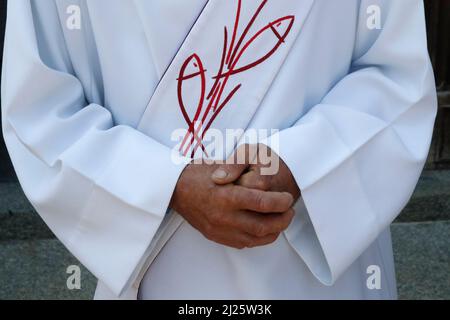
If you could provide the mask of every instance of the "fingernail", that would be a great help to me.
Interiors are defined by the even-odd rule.
[[[213,178],[216,179],[224,179],[226,178],[228,174],[224,170],[220,169],[216,170],[213,174]]]

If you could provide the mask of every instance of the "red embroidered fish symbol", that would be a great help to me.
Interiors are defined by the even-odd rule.
[[[262,63],[271,57],[285,41],[291,30],[295,20],[295,16],[291,15],[274,20],[258,31],[244,43],[251,28],[268,0],[262,0],[255,13],[238,39],[236,38],[239,26],[242,0],[238,0],[235,22],[231,41],[228,48],[228,28],[224,28],[224,42],[220,67],[216,75],[211,78],[215,81],[206,97],[206,71],[199,56],[195,54],[188,57],[181,68],[178,80],[178,98],[181,111],[189,127],[179,150],[186,156],[191,146],[196,142],[190,157],[194,157],[197,148],[201,146],[204,153],[208,156],[202,142],[205,135],[219,114],[241,88],[242,84],[236,86],[222,99],[224,93],[230,78],[235,75],[251,69]],[[192,93],[192,84],[185,98],[184,81],[194,81],[199,93],[196,112],[192,120],[188,115],[185,102]],[[267,47],[267,43],[269,48],[265,54],[260,54],[258,48]],[[246,60],[251,61],[241,66],[238,62]],[[204,101],[209,101],[204,111]],[[253,59],[249,58],[259,54],[258,58]],[[212,116],[208,116],[212,110]],[[190,137],[190,142],[186,144]]]
[[[191,145],[196,138],[198,143],[201,143],[200,138],[194,134],[196,124],[200,116],[203,106],[206,90],[206,71],[200,58],[197,54],[193,54],[185,61],[180,70],[178,81],[178,99],[180,108],[183,116],[188,126],[188,132],[181,144],[180,149],[181,152],[191,134],[192,134]],[[189,98],[193,96],[193,92],[199,92],[196,103],[197,103],[196,112],[193,118],[191,120],[186,107],[185,102],[190,100]],[[190,84],[188,92],[184,89]],[[196,88],[200,90],[192,90],[192,88]],[[202,147],[204,149],[203,144]]]
[[[269,24],[260,30],[249,40],[245,44],[236,56],[233,63],[230,67],[230,74],[233,75],[250,69],[262,63],[273,55],[284,42],[291,30],[295,20],[295,16],[286,16],[269,23]],[[265,54],[261,57],[255,60],[255,61],[244,66],[239,66],[239,60],[240,62],[244,56],[256,56],[255,52],[257,52],[258,44],[261,43],[274,43],[274,46]]]

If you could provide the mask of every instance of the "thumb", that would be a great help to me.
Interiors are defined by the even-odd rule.
[[[232,183],[238,180],[244,172],[248,167],[248,164],[239,165],[229,164],[225,164],[221,165],[213,172],[212,177],[213,182],[220,185],[224,185]]]
[[[257,146],[253,145],[241,145],[236,151],[225,163],[220,165],[212,174],[212,179],[214,183],[221,185],[229,184],[237,181],[249,166],[253,159],[256,155],[255,152],[257,152]]]

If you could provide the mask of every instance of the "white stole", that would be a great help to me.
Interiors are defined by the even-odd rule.
[[[239,0],[235,1],[209,0],[169,66],[150,100],[138,126],[139,130],[171,148],[177,146],[183,155],[191,156],[194,149],[196,156],[208,155],[200,146],[207,147],[201,141],[212,128],[223,132],[227,129],[246,129],[248,125],[271,85],[297,37],[313,1],[309,0],[294,1],[290,0],[263,0],[259,1]],[[174,130],[187,129],[186,139],[172,140]],[[229,143],[225,149],[228,154],[235,148],[235,144]]]

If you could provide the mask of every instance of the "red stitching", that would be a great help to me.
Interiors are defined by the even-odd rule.
[[[238,84],[226,97],[222,102],[222,96],[225,90],[229,80],[232,76],[251,69],[262,63],[271,57],[285,41],[293,26],[295,19],[294,15],[287,16],[274,20],[258,31],[242,46],[245,39],[252,26],[269,0],[262,0],[259,6],[253,15],[236,44],[235,43],[239,26],[241,12],[242,0],[238,0],[237,8],[232,37],[229,48],[228,47],[228,32],[227,27],[224,27],[224,40],[221,61],[219,69],[216,75],[211,78],[214,82],[206,98],[208,104],[199,123],[198,120],[201,116],[205,100],[206,90],[206,71],[199,56],[195,53],[186,59],[180,70],[180,74],[178,80],[178,101],[183,116],[188,126],[188,130],[179,149],[179,150],[185,157],[196,141],[191,153],[191,157],[194,157],[196,151],[200,146],[207,157],[208,155],[203,144],[203,139],[217,117],[241,88],[243,84]],[[256,40],[265,33],[271,31],[278,40],[272,49],[262,57],[242,67],[237,68],[238,63],[242,57]],[[197,109],[193,119],[191,120],[187,112],[183,99],[183,82],[197,77],[200,77],[201,90]],[[192,61],[197,71],[187,75],[185,73],[187,68]],[[280,34],[276,28],[280,27],[284,23],[288,23],[284,33]],[[199,134],[212,109],[213,113],[212,116],[206,124],[200,138]],[[187,143],[188,138],[192,135],[189,143]],[[227,71],[223,72],[226,65]],[[194,128],[198,122],[198,127]]]

